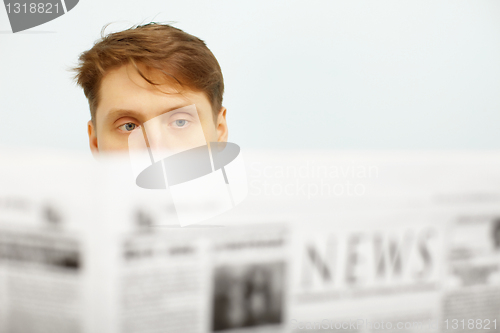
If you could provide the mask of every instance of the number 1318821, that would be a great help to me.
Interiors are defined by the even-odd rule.
[[[15,13],[13,14],[23,13],[27,14],[28,13],[34,14],[36,13],[40,14],[47,13],[45,14],[59,13],[60,8],[59,7],[59,3],[54,4],[50,3],[28,3],[30,4],[24,3],[23,4],[17,3],[7,3],[6,6],[8,14]]]
[[[450,329],[454,330],[459,329],[463,330],[472,329],[476,330],[481,329],[487,330],[491,329],[495,330],[497,327],[497,319],[492,320],[488,319],[448,319],[444,321],[445,329]]]

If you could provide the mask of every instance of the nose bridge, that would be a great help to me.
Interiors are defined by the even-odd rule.
[[[160,115],[145,122],[143,126],[143,131],[144,137],[149,148],[155,161],[161,160],[169,156],[173,153],[169,137],[167,119],[164,115]]]
[[[144,123],[143,128],[143,134],[148,146],[153,149],[161,147],[163,134],[162,133],[161,123],[158,116]]]

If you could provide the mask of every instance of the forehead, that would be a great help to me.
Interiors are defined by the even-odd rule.
[[[139,73],[133,65],[129,64],[110,70],[102,79],[99,92],[99,100],[96,117],[97,119],[101,118],[114,109],[129,109],[136,110],[140,112],[156,112],[161,109],[179,105],[180,106],[194,104],[200,109],[211,108],[209,101],[204,92],[199,92],[184,88],[177,84],[172,80],[166,80],[164,74],[156,70],[149,70],[143,66],[138,67],[150,81],[160,84],[153,85],[146,81]]]
[[[177,92],[182,88],[174,83],[175,79],[168,80],[164,74],[158,70],[147,67],[141,64],[137,64],[137,68],[130,63],[109,70],[104,76],[102,80],[102,86],[106,86],[112,84],[118,84],[124,86],[133,85],[137,88],[154,91],[160,89],[165,92]],[[151,81],[158,84],[156,85],[152,85],[143,78],[139,72],[139,69],[143,75]]]

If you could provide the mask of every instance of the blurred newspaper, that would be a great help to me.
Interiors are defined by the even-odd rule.
[[[204,223],[180,228],[169,190],[145,190],[134,185],[126,156],[112,156],[97,162],[87,156],[71,153],[1,150],[0,161],[0,333],[77,332],[87,333],[204,332],[356,332],[423,331],[499,332],[500,319],[500,154],[483,152],[391,152],[245,152],[244,158],[248,175],[249,195],[239,206]]]

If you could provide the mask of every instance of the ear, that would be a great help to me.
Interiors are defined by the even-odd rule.
[[[219,111],[217,119],[216,129],[217,131],[218,142],[227,142],[228,136],[228,129],[226,119],[226,111],[227,111],[225,107],[222,107]]]
[[[99,152],[97,139],[96,130],[92,121],[90,121],[92,120],[88,121],[88,128],[89,144],[91,151],[95,158],[97,156]]]

